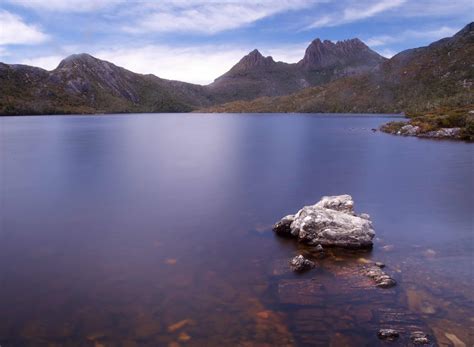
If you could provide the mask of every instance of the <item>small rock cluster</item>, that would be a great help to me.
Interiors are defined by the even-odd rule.
[[[440,138],[457,138],[460,136],[461,132],[461,128],[441,128],[441,129],[434,131],[429,132],[422,134],[417,135],[421,137]]]
[[[425,333],[421,331],[415,331],[410,334],[410,339],[414,345],[426,345],[431,343],[428,335]],[[385,329],[380,329],[377,334],[377,335],[380,339],[392,341],[396,340],[400,335],[400,334],[397,330],[388,328],[383,328]]]

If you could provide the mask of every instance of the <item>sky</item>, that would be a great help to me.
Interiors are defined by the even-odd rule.
[[[53,70],[66,56],[77,53],[87,53],[138,73],[151,73],[160,77],[206,85],[227,71],[245,55],[256,48],[265,56],[270,55],[276,60],[292,63],[300,60],[310,42],[316,38],[336,41],[358,37],[374,50],[387,58],[405,49],[424,46],[436,40],[452,35],[474,19],[474,0],[265,0],[261,1],[239,0],[171,0],[143,1],[109,0],[0,0],[0,62],[26,64]]]

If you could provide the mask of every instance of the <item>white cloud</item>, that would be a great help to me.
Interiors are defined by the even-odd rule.
[[[197,0],[195,1],[162,1],[158,5],[145,7],[146,12],[134,24],[126,26],[122,29],[126,31],[134,33],[155,32],[186,32],[211,34],[248,25],[264,18],[283,12],[300,9],[314,5],[317,1],[298,0],[262,1],[253,1],[247,0],[235,1],[213,1]]]
[[[95,11],[106,7],[118,5],[125,0],[6,0],[13,4],[37,10],[55,12],[86,12]]]
[[[378,47],[383,46],[394,43],[403,42],[412,39],[422,39],[431,41],[438,40],[442,38],[452,36],[460,29],[444,26],[437,29],[419,30],[407,30],[397,34],[396,36],[384,35],[371,37],[365,40],[366,44],[370,47]]]
[[[472,21],[472,14],[474,11],[474,2],[471,0],[419,0],[415,1],[408,1],[403,7],[403,11],[401,11],[400,15],[408,17],[443,17],[455,15],[465,17],[467,20]]]
[[[53,55],[49,56],[45,56],[30,58],[23,59],[18,63],[33,66],[40,67],[47,70],[52,70],[56,68],[61,60],[65,57],[57,55],[56,55]]]
[[[146,74],[151,73],[162,78],[177,80],[200,84],[207,84],[226,72],[244,56],[250,52],[255,47],[239,47],[223,45],[207,45],[188,47],[174,47],[163,45],[151,45],[140,48],[120,48],[95,52],[96,57],[109,61],[135,72]],[[269,49],[260,49],[263,55],[272,55],[276,61],[295,62],[302,58],[307,43],[299,45],[292,45]]]
[[[370,47],[375,47],[382,46],[395,42],[400,38],[396,37],[387,35],[380,35],[382,36],[377,36],[371,37],[363,41]]]
[[[404,4],[408,0],[379,0],[379,1],[367,3],[361,2],[354,6],[351,1],[343,4],[345,6],[341,10],[334,13],[325,15],[312,22],[306,29],[325,27],[331,27],[349,23],[369,18],[386,11],[394,9]]]
[[[22,18],[9,12],[4,10],[0,10],[0,45],[17,44],[38,44],[48,40],[49,36],[44,33],[37,27],[33,25],[25,23]]]
[[[377,52],[381,55],[386,58],[390,58],[397,54],[397,52],[391,49],[385,48],[387,49],[380,50]]]
[[[345,22],[351,22],[371,17],[385,11],[401,6],[407,0],[383,0],[372,4],[367,7],[364,6],[355,8],[349,8],[345,9],[342,20]]]

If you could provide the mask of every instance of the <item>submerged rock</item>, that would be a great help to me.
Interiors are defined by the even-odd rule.
[[[288,215],[275,224],[273,229],[278,235],[295,237],[299,240],[314,245],[359,249],[360,248],[371,248],[373,244],[372,240],[375,234],[369,215],[365,214],[358,216],[354,213],[354,203],[351,195],[342,195],[338,196],[327,196],[322,198],[319,202],[314,205],[304,207],[294,215]]]
[[[380,329],[377,334],[380,339],[394,340],[398,338],[399,337],[399,333],[397,330],[391,329]]]
[[[416,331],[411,333],[410,338],[414,345],[421,345],[430,344],[430,342],[429,338],[427,334],[421,331]]]
[[[293,271],[300,272],[306,271],[311,269],[315,267],[315,263],[308,259],[307,259],[302,255],[298,255],[291,259],[290,263],[290,267],[291,267]]]
[[[388,288],[392,287],[396,285],[396,281],[383,271],[380,267],[376,265],[372,265],[364,269],[364,271],[365,275],[371,278],[375,281],[377,287],[384,288]]]
[[[317,259],[321,259],[326,257],[326,253],[324,249],[321,244],[318,244],[314,249],[314,255]]]
[[[278,222],[273,226],[273,229],[278,235],[283,236],[291,236],[291,225],[294,220],[294,216],[293,215],[289,215],[284,217]]]

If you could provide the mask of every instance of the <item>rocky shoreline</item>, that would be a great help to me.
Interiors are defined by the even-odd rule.
[[[462,138],[462,130],[460,127],[450,128],[441,128],[438,130],[426,132],[422,132],[420,126],[408,124],[403,125],[397,129],[393,129],[393,123],[389,125],[384,125],[379,129],[382,131],[390,134],[402,136],[412,136],[424,138],[448,139],[461,140]]]
[[[466,141],[474,141],[474,111],[470,107],[465,108],[450,110],[436,110],[431,113],[422,115],[409,115],[409,121],[397,121],[386,123],[379,128],[383,132],[395,135],[404,136],[410,136],[424,138],[461,140]]]

